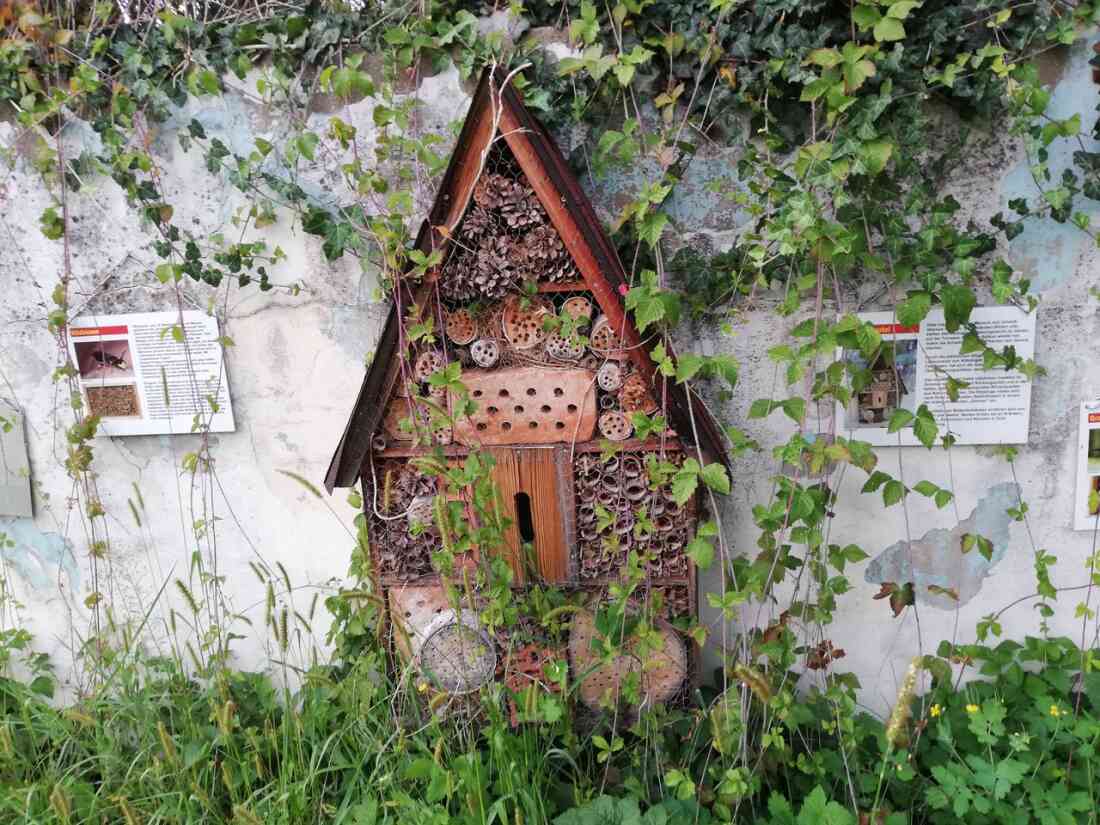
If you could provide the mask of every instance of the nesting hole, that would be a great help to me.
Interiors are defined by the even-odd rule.
[[[563,430],[565,428],[565,424],[563,422],[559,421],[555,423],[555,429],[559,430]]]
[[[487,409],[487,413],[491,415],[494,415],[499,412],[498,408],[494,406],[488,406]]]
[[[547,414],[551,412],[551,407],[548,405],[542,405],[541,408],[541,412],[545,414]]]
[[[535,421],[530,421],[528,424],[529,429],[535,429],[538,427],[538,423]]]
[[[577,412],[577,405],[573,404],[569,404],[567,407],[567,412],[573,414]]]
[[[525,391],[528,396],[532,396],[536,395],[537,390],[534,388],[529,388]]]
[[[564,390],[559,387],[554,387],[553,393],[555,397],[562,397],[564,394]]]
[[[512,426],[510,422],[504,421],[501,426],[501,429],[506,432],[510,430]]]
[[[501,388],[498,393],[499,397],[505,398],[509,397],[509,391],[505,388]]]
[[[516,405],[514,408],[515,413],[518,414],[522,414],[524,411],[524,407],[520,405]]]

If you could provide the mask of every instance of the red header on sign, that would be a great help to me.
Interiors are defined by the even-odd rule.
[[[108,335],[123,335],[128,334],[128,327],[124,325],[117,325],[115,326],[87,327],[81,328],[71,328],[69,332],[72,337],[82,337]]]
[[[1100,423],[1100,413],[1088,413],[1088,423]]]
[[[875,324],[874,327],[877,332],[881,334],[894,334],[915,333],[919,333],[919,324],[907,326],[899,324]]]

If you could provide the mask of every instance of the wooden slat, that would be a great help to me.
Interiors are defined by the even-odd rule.
[[[503,550],[515,574],[515,584],[525,583],[525,573],[521,553],[522,544],[515,512],[515,494],[522,489],[522,485],[516,453],[508,448],[490,450],[495,462],[492,472],[492,478],[500,497],[501,511],[512,522],[503,532],[506,546]]]
[[[519,469],[520,489],[531,497],[534,537],[534,543],[540,577],[546,581],[552,583],[567,581],[568,576],[568,546],[566,540],[563,507],[572,506],[572,497],[567,498],[559,488],[554,450],[531,450],[514,453]]]

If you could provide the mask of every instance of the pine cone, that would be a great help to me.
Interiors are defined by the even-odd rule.
[[[479,290],[475,280],[477,273],[476,267],[478,256],[476,249],[461,248],[456,245],[452,247],[452,251],[444,265],[439,283],[442,296],[449,301],[463,303],[473,300],[479,296]]]
[[[460,236],[464,246],[476,246],[476,243],[470,243],[487,234],[491,234],[494,227],[495,222],[491,213],[485,209],[475,205],[465,217],[460,228]]]
[[[517,259],[519,255],[514,241],[506,236],[499,236],[486,240],[478,250],[473,275],[473,283],[479,295],[488,298],[501,298],[519,280],[520,272],[516,267]]]
[[[518,185],[514,181],[503,175],[495,173],[484,173],[477,183],[474,192],[474,201],[476,205],[489,210],[498,209],[507,201],[514,201],[517,196],[513,191]],[[522,186],[519,193],[522,194]]]
[[[505,201],[500,207],[500,211],[506,225],[511,228],[517,229],[532,226],[544,225],[548,222],[548,218],[533,191],[517,183],[516,188],[510,193],[514,197]],[[522,197],[516,194],[522,192]]]
[[[545,281],[555,282],[569,280],[576,277],[576,271],[572,260],[555,228],[547,222],[530,230],[523,238],[524,266],[530,275]]]

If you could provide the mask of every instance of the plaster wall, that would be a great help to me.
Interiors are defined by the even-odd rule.
[[[300,610],[340,581],[348,563],[354,512],[341,493],[322,500],[280,470],[291,471],[320,486],[385,317],[374,273],[351,258],[327,264],[317,238],[302,234],[285,214],[262,234],[270,247],[281,246],[288,258],[270,271],[274,282],[302,282],[302,294],[157,284],[151,234],[136,222],[113,181],[93,174],[70,200],[74,314],[210,308],[236,345],[225,354],[238,431],[210,437],[215,465],[210,511],[197,511],[182,457],[196,448],[197,436],[98,438],[95,467],[112,545],[106,559],[93,560],[63,465],[68,402],[50,376],[62,360],[46,327],[51,292],[63,268],[62,245],[42,237],[36,219],[53,200],[31,163],[35,146],[11,123],[0,123],[0,145],[16,148],[0,183],[0,394],[25,413],[36,510],[34,519],[0,519],[0,528],[14,543],[0,550],[0,574],[16,603],[5,601],[3,623],[27,626],[75,690],[84,679],[83,643],[98,630],[84,599],[100,591],[118,619],[144,625],[148,646],[165,648],[170,610],[182,606],[175,578],[201,588],[192,554],[199,553],[222,580],[229,621],[244,637],[233,645],[239,666],[263,667],[276,646],[264,624],[265,588],[248,563],[282,564],[292,588],[287,601]],[[1053,575],[1057,586],[1084,585],[1093,536],[1071,531],[1077,403],[1100,394],[1100,323],[1089,287],[1098,285],[1097,254],[1083,234],[1048,224],[1023,234],[1004,253],[1031,274],[1042,296],[1036,357],[1050,372],[1034,386],[1030,440],[1012,471],[987,448],[955,447],[950,456],[915,448],[879,450],[880,466],[912,483],[924,477],[955,492],[955,505],[939,510],[920,495],[884,512],[878,496],[861,496],[862,473],[846,473],[829,541],[861,544],[873,557],[849,571],[856,588],[845,599],[830,638],[848,653],[840,665],[860,675],[869,708],[887,708],[914,651],[932,652],[940,639],[972,640],[977,619],[1034,592],[1033,551],[1042,547],[1060,558]],[[193,116],[234,150],[248,152],[257,136],[275,142],[290,129],[257,100],[252,77],[220,97],[190,105],[152,134],[154,150],[179,221],[203,237],[239,234],[233,219],[245,202],[239,193],[205,171],[199,153],[182,151],[176,137]],[[933,535],[927,583],[967,583],[965,604],[945,605],[918,589],[918,606],[895,620],[884,602],[871,600],[883,580],[905,581],[916,541],[935,529],[952,530],[985,500],[985,513],[1005,502],[1015,483],[1030,506],[1028,525],[993,520],[1006,538],[990,564],[982,560],[940,575]],[[680,350],[733,352],[742,364],[742,386],[731,401],[714,404],[719,417],[767,444],[786,437],[784,420],[746,421],[751,399],[791,395],[766,353],[786,332],[771,310],[780,296],[762,295],[739,311],[730,333],[686,323]],[[950,187],[973,217],[986,218],[1027,189],[1028,169],[1020,148],[1005,136],[972,133]],[[741,218],[706,186],[717,178],[734,179],[735,149],[701,154],[670,206],[673,242],[725,249]],[[721,512],[729,552],[754,553],[753,505],[767,501],[777,466],[766,451],[737,460],[733,493]],[[416,90],[419,128],[448,135],[465,113],[470,91],[453,69],[426,79]],[[1056,61],[1050,73],[1060,117],[1078,111],[1090,123],[1098,92],[1089,82],[1087,44]],[[613,216],[625,192],[645,178],[644,166],[601,182],[584,179],[603,217]],[[338,112],[359,130],[360,153],[370,154],[375,135],[369,99]],[[1038,626],[1032,601],[1024,600],[1002,615],[1006,636],[1020,637]],[[1052,624],[1056,633],[1081,634],[1073,609],[1087,592],[1064,593]],[[844,295],[845,309],[875,309],[890,305],[882,284],[867,284],[858,294]],[[76,121],[62,135],[68,155],[95,149],[95,135]],[[321,203],[342,194],[337,176],[299,181]],[[301,640],[298,656],[322,641],[328,620],[322,608]],[[766,623],[775,618],[771,604],[748,608],[742,620]],[[812,411],[809,431],[830,432],[831,409]],[[216,540],[194,538],[197,517],[216,525]],[[704,604],[703,615],[721,639],[720,617]],[[316,110],[310,124],[322,132],[330,113]],[[703,577],[704,591],[720,584],[714,571]],[[415,189],[417,203],[425,208],[432,192]],[[130,511],[140,492],[140,524]]]

